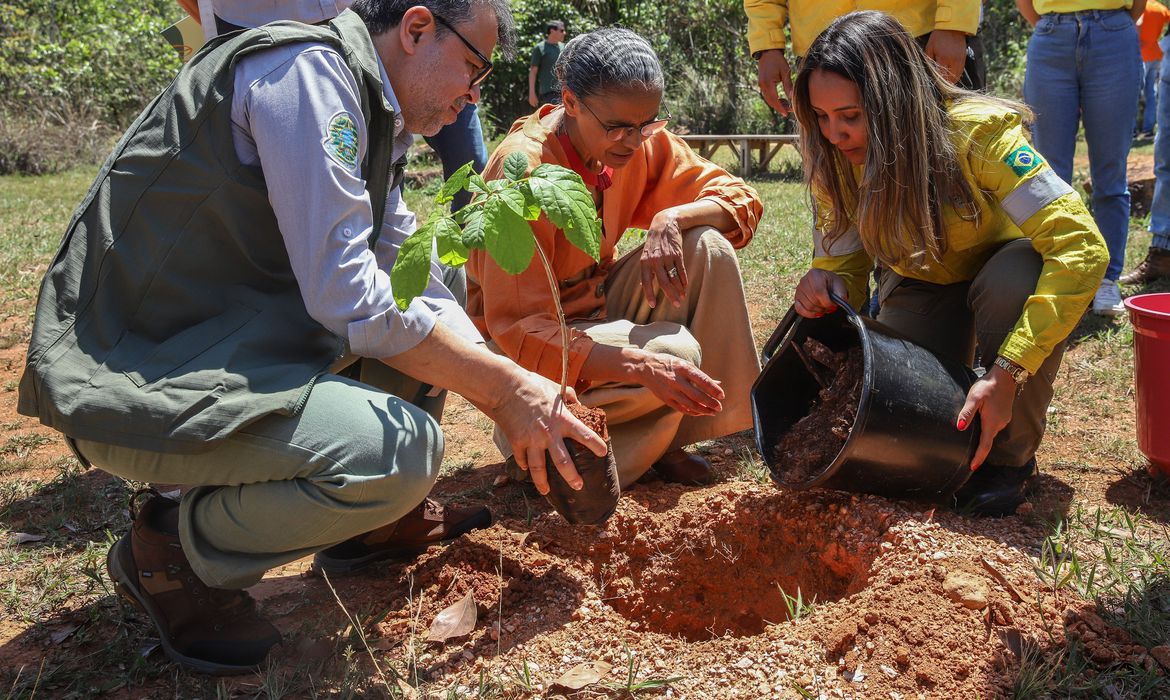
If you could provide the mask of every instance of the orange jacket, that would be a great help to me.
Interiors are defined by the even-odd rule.
[[[667,208],[704,199],[716,202],[733,216],[737,227],[723,234],[737,249],[749,243],[763,210],[759,194],[742,180],[696,154],[682,139],[664,130],[646,140],[626,167],[614,171],[611,187],[604,192],[600,214],[603,222],[600,264],[576,248],[544,216],[531,223],[536,240],[549,259],[560,287],[561,302],[568,321],[606,321],[604,281],[614,262],[615,245],[628,228],[648,228],[654,215]],[[513,277],[498,267],[485,252],[473,250],[468,263],[468,312],[482,333],[520,365],[557,382],[561,373],[561,336],[547,278],[537,255],[525,272]],[[564,108],[545,104],[534,114],[516,121],[504,141],[495,149],[483,173],[486,180],[502,177],[503,160],[514,151],[528,155],[530,168],[546,162],[571,167],[556,133]],[[583,332],[571,329],[568,385],[578,387],[580,371],[594,344]]]

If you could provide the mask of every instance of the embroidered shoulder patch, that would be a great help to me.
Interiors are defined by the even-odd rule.
[[[355,121],[348,112],[340,112],[331,118],[322,143],[327,154],[340,165],[352,170],[357,167],[358,145],[358,133]]]
[[[1011,152],[1004,160],[1012,169],[1016,175],[1021,177],[1033,171],[1040,166],[1044,164],[1044,160],[1029,145],[1023,145]]]

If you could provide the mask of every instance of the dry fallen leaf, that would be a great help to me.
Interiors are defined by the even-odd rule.
[[[41,541],[47,538],[43,535],[35,535],[21,532],[17,532],[11,534],[11,542],[17,545]]]
[[[580,663],[569,670],[554,682],[554,684],[571,690],[579,690],[603,679],[612,668],[610,664],[600,661],[594,661]]]
[[[466,635],[474,629],[477,618],[477,610],[473,592],[469,590],[464,598],[440,612],[431,624],[428,634],[428,641],[442,643],[452,638]]]
[[[74,634],[79,628],[77,625],[67,625],[50,633],[50,641],[54,644],[59,644]]]

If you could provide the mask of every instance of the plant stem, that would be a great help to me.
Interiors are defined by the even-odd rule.
[[[551,294],[557,313],[557,317],[559,322],[562,341],[562,368],[558,396],[563,401],[568,372],[569,350],[569,334],[565,317],[559,296],[559,289],[549,261],[538,241],[535,248],[539,256],[549,284]]]

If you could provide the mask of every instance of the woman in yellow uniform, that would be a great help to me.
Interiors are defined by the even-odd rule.
[[[1025,106],[957,88],[948,82],[899,23],[879,12],[856,12],[837,19],[811,46],[794,87],[795,110],[801,125],[806,177],[815,208],[815,258],[794,293],[796,312],[811,318],[834,310],[830,291],[858,306],[865,301],[867,276],[876,262],[884,266],[877,292],[882,305],[878,320],[933,352],[984,368],[956,419],[956,430],[968,430],[977,416],[983,432],[971,466],[978,469],[957,496],[958,506],[985,515],[1011,514],[1022,501],[1025,482],[1036,472],[1035,453],[1044,432],[1046,411],[1066,340],[1094,296],[1109,260],[1105,244],[1083,202],[1027,142],[1024,127],[1030,116]]]

